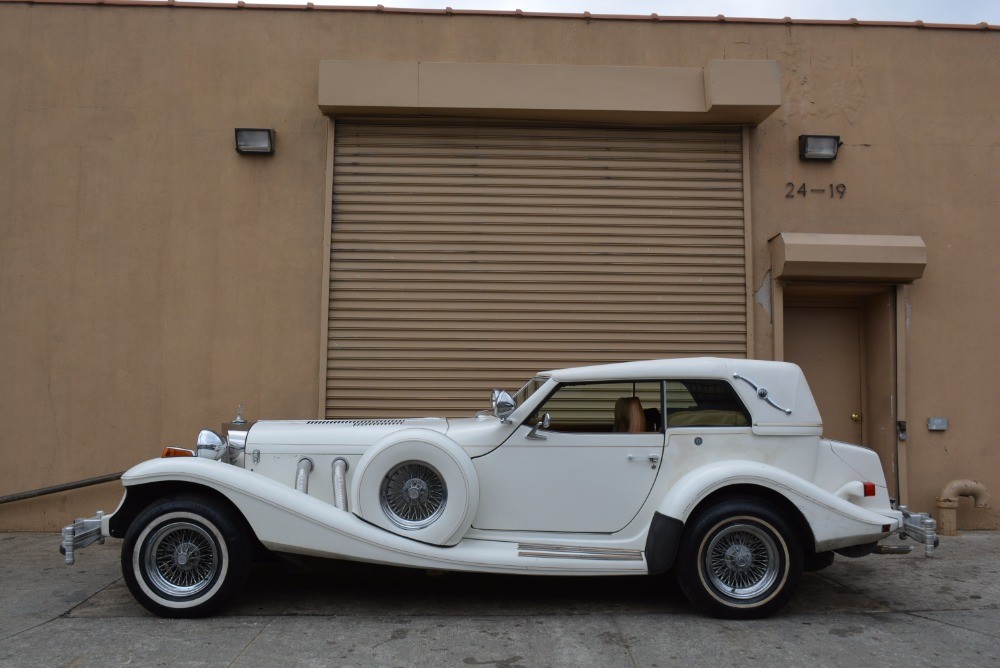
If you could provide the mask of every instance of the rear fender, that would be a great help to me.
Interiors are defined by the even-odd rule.
[[[695,509],[708,497],[729,487],[742,486],[741,493],[749,486],[768,489],[788,500],[799,511],[811,530],[815,540],[814,549],[818,552],[877,540],[896,528],[898,521],[892,517],[857,506],[787,471],[762,463],[746,461],[730,462],[714,463],[695,469],[673,484],[657,508],[657,512],[687,523]]]

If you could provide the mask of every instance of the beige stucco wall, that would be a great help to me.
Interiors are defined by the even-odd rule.
[[[327,122],[317,107],[318,62],[335,59],[697,67],[719,58],[773,59],[781,65],[783,106],[751,133],[754,291],[763,284],[770,264],[766,240],[781,231],[920,235],[928,245],[928,270],[908,291],[909,461],[910,505],[929,510],[940,487],[954,477],[978,477],[997,494],[1000,476],[989,420],[1000,361],[993,340],[1000,321],[992,294],[1000,232],[993,219],[1000,130],[991,92],[1000,89],[1000,37],[994,32],[865,27],[653,22],[346,12],[0,4],[0,452],[0,495],[119,470],[157,453],[164,444],[191,445],[197,430],[229,418],[240,400],[251,417],[313,417],[318,401]],[[115,505],[119,488],[108,486],[0,507],[0,529],[55,529],[73,517]],[[232,148],[235,126],[275,127],[278,153],[272,158],[239,157]],[[797,135],[807,133],[843,135],[842,155],[833,164],[804,164],[797,159]],[[788,182],[847,185],[844,199],[785,197]],[[758,304],[754,332],[758,357],[771,357],[770,313]],[[1000,528],[1000,514],[962,509],[959,526]],[[928,416],[948,416],[951,429],[934,435],[923,426]]]

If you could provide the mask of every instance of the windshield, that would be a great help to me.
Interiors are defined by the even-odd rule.
[[[513,397],[516,406],[521,406],[530,396],[547,382],[548,378],[546,377],[535,377],[529,381],[515,393]]]

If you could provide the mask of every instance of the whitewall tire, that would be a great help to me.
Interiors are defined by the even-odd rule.
[[[675,568],[678,584],[689,600],[702,611],[714,617],[734,619],[756,619],[768,616],[784,606],[796,589],[803,566],[801,539],[791,523],[778,509],[759,499],[748,497],[733,497],[721,501],[699,513],[685,528]]]
[[[214,612],[239,592],[246,580],[252,561],[252,548],[242,522],[211,498],[198,496],[179,496],[166,498],[147,507],[130,526],[123,544],[121,559],[123,575],[129,589],[138,602],[153,613],[165,617],[200,617]]]
[[[478,477],[470,457],[460,446],[438,433],[427,430],[406,430],[372,446],[361,459],[351,483],[352,507],[359,516],[375,525],[402,536],[434,545],[456,545],[469,529],[478,509],[479,495]]]

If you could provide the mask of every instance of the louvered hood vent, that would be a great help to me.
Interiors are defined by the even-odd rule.
[[[306,423],[310,425],[339,425],[359,427],[380,426],[399,426],[405,424],[406,419],[369,419],[365,420],[313,420]]]

